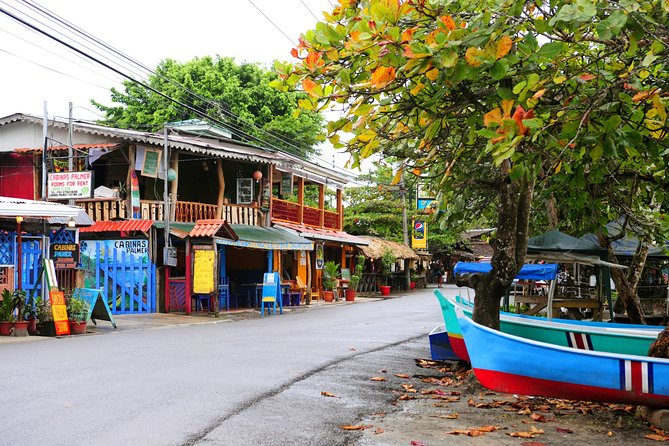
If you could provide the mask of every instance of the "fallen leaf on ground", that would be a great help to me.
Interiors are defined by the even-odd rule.
[[[404,379],[408,379],[411,378],[411,375],[407,374],[395,374],[396,377]]]
[[[490,425],[491,426],[483,426],[475,428],[463,430],[454,430],[446,433],[448,434],[457,435],[465,435],[473,437],[479,436],[483,435],[488,432],[492,432],[500,428],[499,427]]]
[[[412,446],[428,446],[427,444],[421,441],[412,440],[410,444]]]
[[[533,421],[540,422],[545,422],[545,417],[542,415],[533,413],[533,414],[530,415],[530,417]]]
[[[402,394],[404,395],[400,396],[399,400],[403,401],[408,400],[412,400],[416,399],[416,397],[408,394]]]
[[[339,398],[336,395],[326,391],[321,391],[321,395],[324,396],[328,397],[332,397]]]
[[[402,384],[402,386],[405,390],[405,391],[413,393],[417,392],[417,390],[410,384]]]
[[[516,438],[534,438],[534,434],[533,434],[529,432],[519,431],[521,432],[512,432],[507,434],[510,436]]]
[[[374,435],[376,435],[380,434],[384,432],[384,429],[380,427],[379,427],[374,431]]]
[[[648,434],[643,437],[650,440],[659,441],[665,441],[669,440],[669,436],[665,436],[657,434]]]
[[[559,427],[556,427],[556,431],[562,433],[573,433],[573,431],[571,429]]]
[[[341,428],[339,429],[348,430],[363,430],[373,427],[370,425],[347,425],[343,426],[338,426]]]
[[[356,351],[356,349],[352,347],[348,349],[350,350],[348,351]]]
[[[452,419],[456,419],[459,417],[458,413],[453,413],[449,414],[434,415],[431,417],[439,418]]]
[[[521,446],[547,446],[545,443],[532,441],[530,442],[523,442],[522,441]]]
[[[374,381],[387,381],[387,379],[386,378],[377,376],[378,377],[373,377],[369,380]]]

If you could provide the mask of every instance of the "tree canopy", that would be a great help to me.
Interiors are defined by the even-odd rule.
[[[298,100],[306,94],[280,92],[270,86],[270,82],[276,78],[276,74],[252,63],[236,64],[233,58],[203,57],[182,64],[169,58],[161,62],[146,83],[156,90],[187,105],[223,122],[236,139],[264,146],[270,145],[300,155],[307,155],[315,153],[315,146],[322,138],[323,117],[318,113],[310,112],[294,115]],[[111,88],[111,100],[119,106],[106,106],[92,100],[93,104],[106,115],[101,124],[112,125],[123,128],[146,128],[160,131],[165,123],[203,117],[131,81],[124,81],[124,91]]]
[[[293,54],[299,59],[295,64],[274,64],[286,88],[300,88],[310,95],[299,103],[306,111],[335,106],[345,109],[341,118],[327,124],[331,143],[346,147],[356,161],[379,151],[403,159],[406,167],[426,173],[440,190],[443,207],[455,202],[465,203],[448,216],[462,220],[493,210],[497,217],[497,234],[491,241],[493,272],[471,284],[477,290],[474,319],[490,326],[499,326],[497,303],[522,265],[526,251],[530,220],[539,200],[557,199],[561,213],[571,226],[595,228],[599,233],[612,216],[629,215],[645,225],[649,238],[662,236],[667,224],[665,209],[667,51],[669,36],[666,0],[553,0],[549,2],[518,2],[511,0],[340,0],[340,4],[316,28],[305,33]],[[353,136],[343,144],[340,135],[349,133]],[[650,211],[653,218],[640,218]]]

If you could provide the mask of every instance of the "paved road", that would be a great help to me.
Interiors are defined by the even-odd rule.
[[[369,378],[384,372],[401,373],[404,367],[413,366],[413,357],[430,355],[426,334],[442,320],[437,302],[430,289],[389,300],[319,308],[255,320],[158,328],[114,334],[0,344],[0,443],[30,445],[89,444],[186,445],[211,444],[262,445],[323,445],[348,444],[355,434],[343,434],[337,426],[356,423],[359,418],[387,405],[395,396],[377,390]],[[341,398],[323,397],[321,391],[331,392]]]

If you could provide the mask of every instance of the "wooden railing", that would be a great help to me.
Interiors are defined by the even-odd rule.
[[[90,200],[77,200],[76,204],[83,208],[93,221],[106,221],[130,219],[132,215],[128,208],[127,200],[115,199],[92,199]],[[242,224],[260,226],[264,226],[264,212],[258,207],[247,205],[225,204],[222,210],[222,218],[231,224]],[[217,215],[217,205],[203,203],[176,201],[174,222],[193,222],[204,219],[215,219]],[[141,200],[140,205],[141,219],[150,220],[163,220],[163,201]]]
[[[273,197],[272,202],[272,220],[292,223],[297,224],[301,224],[313,227],[330,229],[335,230],[341,230],[339,214],[336,212],[325,210],[279,199]],[[302,208],[302,221],[299,220],[300,208]]]

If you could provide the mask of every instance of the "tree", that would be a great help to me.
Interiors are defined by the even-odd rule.
[[[594,174],[600,185],[616,180],[623,170],[607,171],[613,165],[624,169],[624,174],[653,171],[656,192],[664,186],[657,173],[664,171],[663,148],[667,138],[665,96],[668,29],[666,25],[667,1],[652,0],[599,2],[592,0],[556,0],[549,3],[526,3],[509,0],[484,0],[474,3],[467,0],[436,1],[414,0],[343,0],[323,22],[304,34],[293,54],[300,59],[296,64],[274,64],[286,88],[301,87],[310,97],[299,104],[310,111],[338,105],[346,111],[341,118],[328,124],[331,143],[341,146],[340,133],[353,133],[345,145],[355,161],[377,152],[402,158],[408,167],[426,170],[435,180],[446,206],[450,196],[462,194],[485,208],[463,208],[460,219],[494,210],[497,215],[497,232],[491,242],[494,251],[491,274],[470,278],[477,295],[473,319],[492,327],[499,327],[498,302],[523,264],[534,198],[545,199],[559,181],[570,190],[558,190],[562,197],[579,197],[578,202],[563,202],[573,218],[601,228],[604,219],[625,209],[624,202],[612,201],[584,191]],[[655,204],[659,215],[665,194],[654,194]],[[645,206],[637,203],[626,208],[634,213]],[[609,197],[619,197],[621,192],[611,188]],[[586,204],[597,203],[592,210]]]
[[[277,75],[250,62],[237,65],[233,58],[203,57],[182,64],[171,59],[164,60],[157,67],[154,75],[149,76],[147,83],[156,90],[187,105],[217,118],[225,123],[236,139],[261,145],[270,145],[298,155],[314,154],[314,145],[321,140],[323,119],[318,113],[308,112],[293,116],[298,101],[305,93],[281,93],[268,85]],[[111,99],[119,106],[105,106],[95,101],[91,102],[106,115],[101,123],[126,128],[146,128],[157,131],[167,122],[200,118],[195,112],[179,106],[173,102],[131,81],[124,81],[124,92],[111,88]]]

